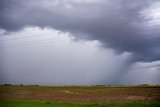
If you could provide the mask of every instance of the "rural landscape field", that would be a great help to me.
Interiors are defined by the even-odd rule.
[[[0,0],[0,107],[160,107],[160,0]]]
[[[33,107],[37,106],[44,107],[52,107],[50,106],[59,107],[67,107],[71,106],[78,107],[98,107],[106,107],[104,106],[113,107],[122,107],[124,106],[129,107],[127,106],[136,107],[142,106],[151,107],[159,107],[160,105],[160,87],[158,86],[5,86],[1,85],[0,88],[0,107],[13,107],[11,106],[18,107],[29,107],[27,106]]]

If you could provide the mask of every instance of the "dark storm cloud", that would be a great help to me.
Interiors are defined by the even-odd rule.
[[[0,0],[0,28],[9,31],[13,31],[18,30],[24,27],[28,26],[51,27],[63,31],[68,31],[79,37],[78,33],[81,33],[85,35],[89,35],[91,39],[95,39],[99,40],[105,44],[106,46],[114,49],[118,52],[128,52],[133,53],[134,60],[151,61],[158,60],[160,59],[160,51],[156,51],[160,48],[160,39],[159,32],[155,33],[148,33],[151,29],[143,28],[137,28],[145,23],[141,21],[145,19],[140,12],[144,9],[148,8],[151,4],[158,1],[158,0],[116,0],[87,0],[83,1],[79,0],[41,0],[37,1],[33,0]]]

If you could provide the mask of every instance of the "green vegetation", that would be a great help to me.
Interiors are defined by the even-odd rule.
[[[26,88],[31,88],[31,89],[35,88],[35,89],[39,88],[43,89],[41,88],[51,88],[49,89],[54,88],[62,88],[60,89],[65,88],[90,88],[94,89],[99,88],[160,88],[160,84],[152,85],[145,84],[139,85],[129,85],[131,86],[127,85],[117,85],[113,86],[109,85],[100,85],[86,86],[75,86],[77,85],[73,86],[46,86],[32,85],[20,85],[22,84],[18,85],[14,85],[8,84],[7,85],[3,84],[5,85],[0,85],[0,88],[15,88],[19,89]]]
[[[0,101],[0,107],[160,107],[160,103],[116,103],[106,104],[90,103],[58,103],[42,102],[26,101]]]

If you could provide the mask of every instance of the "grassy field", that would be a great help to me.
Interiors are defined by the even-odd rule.
[[[159,107],[160,105],[160,87],[156,86],[113,86],[90,86],[92,87],[86,86],[68,86],[64,87],[46,86],[0,86],[0,107],[29,107],[27,106],[36,107],[52,107],[50,106],[59,107],[110,107],[140,107]]]
[[[160,103],[113,103],[107,104],[105,103],[106,104],[96,103],[53,103],[45,102],[41,102],[35,101],[37,102],[31,101],[0,101],[0,107],[160,107]]]

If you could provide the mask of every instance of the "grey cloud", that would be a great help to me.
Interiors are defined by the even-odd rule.
[[[100,1],[90,0],[83,1],[77,0],[53,0],[55,1],[43,0],[38,1],[30,0],[27,1],[23,0],[0,0],[0,28],[9,31],[13,31],[21,29],[26,26],[30,26],[49,27],[63,31],[68,31],[75,35],[75,36],[79,36],[78,33],[90,36],[90,39],[95,39],[99,40],[104,43],[107,47],[112,48],[122,53],[127,52],[133,53],[134,57],[134,60],[151,61],[160,60],[160,52],[156,50],[160,48],[160,35],[159,37],[160,32],[148,34],[142,32],[150,32],[150,30],[145,30],[138,28],[142,24],[137,21],[144,20],[140,13],[143,9],[147,8],[154,2],[159,0],[136,0],[132,1],[128,0],[98,0]],[[136,26],[132,24],[136,22]]]
[[[41,44],[35,45],[33,44],[28,46],[20,47],[8,48],[4,48],[0,56],[0,71],[1,69],[0,76],[0,84],[4,83],[21,84],[21,83],[26,84],[30,84],[51,85],[95,85],[116,84],[116,79],[122,77],[117,77],[122,68],[124,68],[130,57],[130,54],[126,53],[119,55],[115,55],[113,50],[108,51],[107,49],[103,49],[99,47],[99,43],[96,41],[82,41],[84,42],[78,41],[80,42],[60,42],[59,45],[54,45],[54,43],[48,44]],[[118,62],[121,61],[121,63]]]

